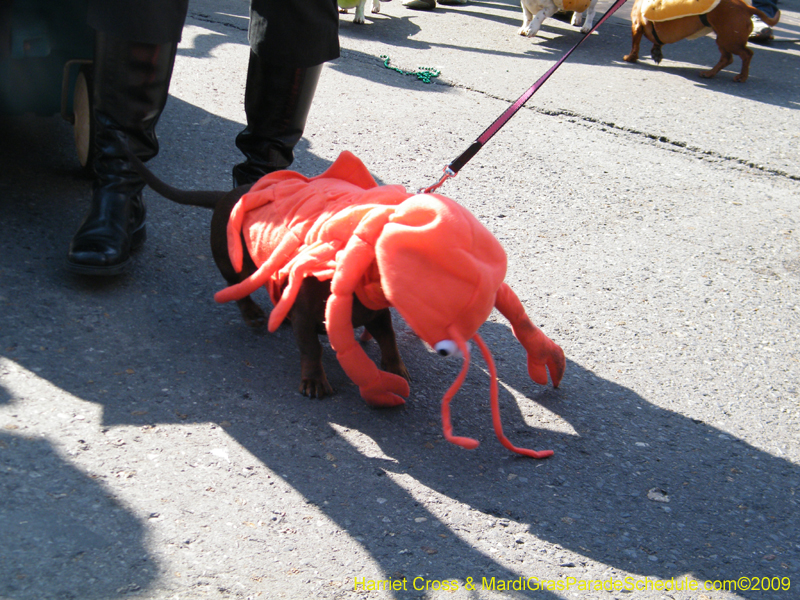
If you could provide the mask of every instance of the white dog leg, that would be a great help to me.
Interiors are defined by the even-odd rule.
[[[596,12],[596,6],[597,0],[592,0],[591,4],[585,12],[581,13],[574,13],[571,24],[576,27],[581,27],[580,29],[581,33],[588,33],[592,28]]]
[[[366,0],[362,0],[356,8],[355,14],[353,22],[357,24],[365,24],[365,8]]]
[[[372,13],[380,13],[380,0],[373,0],[372,5]]]
[[[528,24],[527,32],[522,34],[528,37],[534,37],[538,32],[542,24],[545,19],[553,16],[557,11],[555,5],[543,8]]]
[[[528,36],[530,24],[533,18],[533,14],[531,12],[528,8],[523,0],[522,5],[523,16],[523,20],[522,25],[518,33],[523,36]]]
[[[580,31],[583,33],[588,33],[592,28],[595,16],[595,12],[594,8],[589,8],[585,13],[585,17],[583,26]]]

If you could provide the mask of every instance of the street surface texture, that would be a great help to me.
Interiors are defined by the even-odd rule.
[[[479,355],[452,407],[455,432],[483,442],[471,452],[442,441],[439,402],[461,363],[438,357],[396,316],[399,345],[412,377],[410,401],[397,410],[367,408],[326,345],[325,368],[337,395],[319,402],[299,395],[299,354],[288,326],[273,334],[247,328],[234,305],[215,305],[212,295],[224,285],[208,250],[209,211],[172,204],[148,190],[148,239],[128,274],[107,281],[70,276],[63,266],[68,244],[87,207],[91,182],[79,172],[69,126],[57,117],[2,117],[0,192],[0,596],[3,600],[500,598],[757,600],[800,598],[800,345],[800,1],[780,0],[784,17],[771,46],[755,46],[749,81],[737,85],[739,59],[710,81],[697,76],[720,56],[712,37],[666,46],[660,66],[646,55],[634,66],[621,60],[630,49],[629,4],[588,39],[529,102],[441,192],[468,207],[502,242],[510,259],[507,277],[535,323],[564,349],[569,363],[560,389],[535,384],[526,376],[524,351],[496,313],[480,330],[497,361],[505,432],[516,445],[556,451],[543,462],[514,455],[498,443],[491,428],[488,373]],[[581,36],[571,25],[550,18],[535,39],[520,38],[521,10],[513,0],[485,0],[418,13],[393,0],[360,26],[341,15],[342,57],[325,66],[294,168],[309,176],[322,172],[345,149],[358,155],[381,183],[425,187]],[[242,126],[248,4],[243,0],[192,0],[167,107],[158,126],[162,152],[149,165],[165,180],[184,189],[227,189],[238,154],[232,141]],[[430,84],[384,67],[382,54],[404,72],[427,66],[442,71]],[[704,581],[723,582],[729,591],[704,590]]]

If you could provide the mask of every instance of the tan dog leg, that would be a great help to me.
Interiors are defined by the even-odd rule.
[[[644,33],[644,28],[638,19],[634,18],[632,22],[632,45],[631,52],[622,59],[628,62],[634,63],[638,62],[641,41]]]
[[[751,16],[753,12],[761,12],[744,5],[734,3],[730,5],[725,5],[721,11],[716,9],[708,14],[708,19],[717,34],[717,44],[722,54],[719,63],[709,71],[700,74],[704,77],[711,77],[733,62],[732,54],[738,55],[742,61],[742,68],[739,75],[734,77],[735,82],[745,82],[749,74],[749,66],[754,52],[747,47],[748,38],[753,26]],[[780,12],[772,19],[768,18],[769,24],[776,23],[780,17]]]
[[[717,64],[711,69],[706,71],[702,71],[699,73],[702,78],[713,78],[719,71],[728,66],[733,62],[733,55],[720,46],[721,57]],[[741,74],[735,78],[738,81]]]
[[[406,367],[403,362],[396,343],[396,339],[391,319],[391,313],[387,308],[374,313],[374,318],[366,323],[365,328],[372,336],[378,344],[381,352],[381,369],[388,372],[398,375],[410,381],[410,377]],[[357,315],[356,307],[354,307],[354,315]]]
[[[642,35],[654,43],[652,57],[657,64],[662,58],[661,46],[703,35],[709,26],[715,33],[721,56],[719,61],[712,69],[700,72],[700,77],[712,78],[733,62],[733,55],[739,56],[742,61],[741,73],[734,77],[734,81],[743,82],[747,80],[753,52],[746,46],[752,27],[751,16],[756,15],[772,27],[780,21],[780,11],[773,17],[768,17],[760,10],[750,6],[741,0],[723,0],[711,11],[705,15],[706,21],[697,16],[691,16],[654,23],[645,20],[641,11],[641,0],[636,0],[631,12],[632,28],[632,48],[631,53],[623,57],[626,62],[636,62],[639,57],[639,51]]]

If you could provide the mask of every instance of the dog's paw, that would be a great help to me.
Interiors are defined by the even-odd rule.
[[[576,12],[572,14],[571,25],[575,27],[579,27],[583,24],[584,20],[584,13]]]
[[[529,25],[520,29],[519,34],[526,37],[531,38],[535,37],[538,33],[540,27],[533,26],[533,24]]]
[[[303,395],[312,398],[316,398],[320,399],[333,394],[334,390],[327,380],[324,374],[320,377],[310,377],[301,379],[300,391]]]
[[[247,325],[254,328],[261,327],[267,324],[268,319],[263,310],[249,296],[237,301],[243,319]]]
[[[397,362],[391,362],[381,361],[381,369],[388,372],[399,376],[410,382],[411,381],[410,376],[406,367],[401,358],[398,357]]]

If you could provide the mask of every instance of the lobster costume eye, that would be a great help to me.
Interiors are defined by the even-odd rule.
[[[435,351],[441,356],[447,357],[460,355],[460,352],[458,346],[455,341],[449,340],[442,340],[434,346]]]

